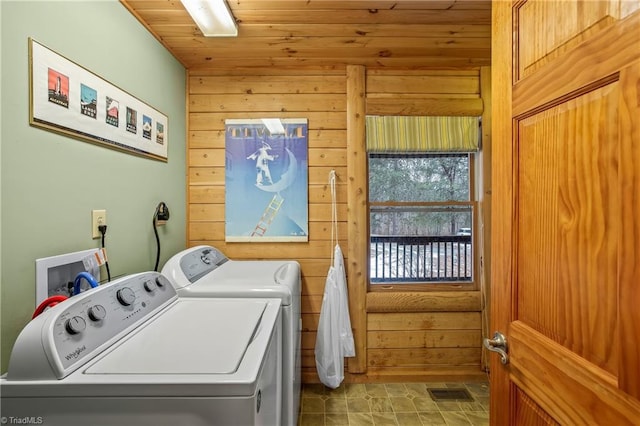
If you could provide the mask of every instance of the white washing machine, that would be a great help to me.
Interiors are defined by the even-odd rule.
[[[280,299],[258,298],[193,299],[179,298],[168,280],[158,272],[147,272],[125,277],[75,296],[46,311],[28,324],[18,337],[12,352],[7,374],[1,378],[1,416],[6,424],[36,424],[60,426],[144,426],[278,425],[281,421],[281,369]]]
[[[231,260],[219,250],[210,246],[196,246],[176,254],[164,265],[162,272],[176,288],[179,296],[192,298],[213,297],[222,297],[277,298],[281,299],[282,319],[282,377],[283,388],[282,425],[296,425],[300,401],[301,379],[301,276],[299,263],[291,260]]]

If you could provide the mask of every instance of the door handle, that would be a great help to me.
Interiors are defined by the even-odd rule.
[[[503,334],[497,331],[496,330],[492,339],[488,338],[483,338],[483,344],[486,349],[492,352],[499,353],[501,358],[500,360],[503,365],[505,365],[509,363],[507,340]]]

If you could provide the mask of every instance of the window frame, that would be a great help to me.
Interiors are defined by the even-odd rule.
[[[366,272],[367,292],[422,292],[445,291],[474,291],[479,289],[479,274],[481,273],[479,261],[480,257],[479,251],[478,230],[479,216],[477,194],[477,164],[479,156],[475,152],[461,153],[444,152],[440,153],[423,153],[405,153],[389,154],[367,153],[367,193],[369,193],[369,158],[370,154],[393,157],[405,155],[468,155],[469,161],[469,201],[446,201],[409,202],[410,205],[421,206],[469,206],[471,210],[471,219],[472,281],[451,281],[371,283],[371,227],[367,222],[367,238],[368,242],[367,253],[367,267]],[[407,202],[371,202],[367,196],[367,215],[371,217],[372,205],[377,207],[407,205]]]

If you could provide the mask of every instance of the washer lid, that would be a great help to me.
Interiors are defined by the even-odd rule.
[[[267,302],[257,299],[181,299],[167,311],[152,320],[86,370],[84,374],[146,374],[163,375],[186,374],[227,374],[234,373],[242,362],[246,350],[253,339],[254,333],[271,332],[274,324],[267,324],[258,331]]]

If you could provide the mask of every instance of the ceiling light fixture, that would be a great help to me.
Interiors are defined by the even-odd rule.
[[[234,18],[225,0],[181,0],[181,2],[193,19],[205,37],[234,37],[238,35],[238,29]]]
[[[262,119],[263,124],[266,126],[268,131],[270,135],[284,135],[285,133],[285,129],[281,121],[282,120],[275,118],[277,119]]]

